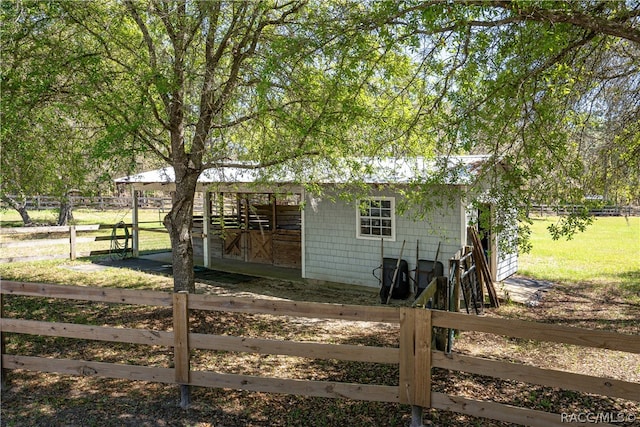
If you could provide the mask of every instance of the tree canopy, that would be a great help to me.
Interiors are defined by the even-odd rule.
[[[67,25],[63,6],[58,2],[5,2],[0,7],[2,26],[1,97],[2,126],[0,132],[1,152],[1,195],[4,201],[22,213],[25,224],[31,222],[26,209],[24,195],[49,195],[58,197],[62,205],[59,223],[64,224],[70,211],[65,209],[69,191],[80,191],[85,194],[95,194],[105,188],[111,188],[110,173],[114,167],[118,168],[115,158],[99,162],[95,161],[96,145],[105,135],[105,129],[95,110],[86,108],[85,100],[95,95],[89,92],[89,81],[98,74],[86,72],[92,68],[99,69],[102,65],[102,58],[85,46],[91,38]],[[120,167],[116,172],[122,173],[130,168]],[[122,156],[116,158],[122,161]]]
[[[330,163],[360,156],[423,156],[492,153],[494,168],[487,168],[484,183],[490,183],[485,199],[506,206],[517,206],[522,219],[531,203],[582,203],[585,195],[603,194],[618,201],[636,201],[640,198],[639,85],[640,5],[625,1],[447,1],[443,0],[373,1],[154,1],[125,0],[121,2],[86,2],[81,8],[71,1],[3,3],[3,9],[12,11],[8,32],[17,36],[3,40],[3,56],[26,67],[3,66],[3,120],[10,125],[2,137],[3,144],[36,142],[39,147],[47,138],[33,138],[35,118],[46,129],[41,135],[52,135],[57,114],[80,136],[88,133],[75,123],[91,123],[98,131],[89,135],[93,159],[112,159],[116,155],[138,156],[149,153],[174,167],[177,181],[172,210],[164,220],[172,238],[176,290],[193,287],[191,221],[196,180],[204,168],[233,163],[247,167],[269,167],[288,162],[301,170],[317,159]],[[585,224],[586,218],[572,218],[555,231],[568,235]],[[17,97],[5,102],[5,88],[12,93],[35,94],[39,107],[35,115],[28,98]],[[22,172],[32,164],[14,157]],[[42,28],[44,38],[33,37],[35,28]],[[418,204],[422,195],[428,192],[417,191],[412,195]],[[30,44],[18,46],[23,32]],[[12,102],[22,110],[12,116]],[[477,194],[487,187],[469,189]]]
[[[318,158],[330,160],[371,152],[371,143],[362,135],[376,128],[375,123],[385,120],[398,120],[409,96],[387,90],[393,82],[400,88],[407,87],[411,62],[396,50],[397,46],[358,28],[356,17],[365,9],[359,2],[311,3],[304,1],[158,2],[126,1],[122,3],[90,3],[79,9],[74,2],[60,2],[66,25],[82,36],[85,55],[101,58],[100,68],[91,64],[83,69],[87,78],[81,105],[104,122],[104,135],[98,142],[99,152],[107,158],[115,151],[144,149],[175,167],[176,179],[173,208],[164,220],[172,241],[176,290],[193,286],[192,250],[190,234],[196,179],[205,168],[234,162],[245,167],[263,167],[277,165],[286,161]],[[388,140],[396,139],[387,131]]]
[[[603,195],[614,203],[638,202],[640,194],[640,150],[638,128],[640,113],[640,74],[638,69],[640,57],[640,5],[623,1],[540,2],[524,1],[409,1],[405,2],[375,2],[369,28],[380,28],[405,45],[420,61],[429,89],[420,106],[419,116],[439,115],[435,129],[443,130],[436,140],[438,153],[491,153],[504,168],[496,169],[491,198],[505,207],[518,205],[523,217],[531,203],[583,204],[588,195]],[[576,215],[552,231],[569,236],[590,221],[586,215]]]

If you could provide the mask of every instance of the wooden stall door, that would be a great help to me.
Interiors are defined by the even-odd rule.
[[[273,265],[291,268],[301,268],[301,255],[302,251],[301,246],[301,234],[300,230],[277,230],[273,236]]]
[[[272,232],[257,230],[252,230],[248,232],[249,240],[249,252],[248,261],[250,262],[273,264],[273,255]]]
[[[246,248],[245,239],[245,233],[241,230],[224,230],[224,258],[241,260],[245,260],[245,246]]]

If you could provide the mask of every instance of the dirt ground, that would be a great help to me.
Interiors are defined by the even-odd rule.
[[[205,426],[233,427],[252,426],[409,426],[411,408],[404,405],[201,388],[192,389],[192,406],[186,410],[179,408],[180,393],[175,385],[12,371],[10,375],[10,388],[3,391],[0,424],[4,426]],[[640,382],[640,355],[518,340],[484,334],[463,332],[455,341],[455,352],[521,362],[541,367]],[[196,312],[191,322],[195,332],[307,341],[393,346],[398,346],[398,328],[386,324],[325,321],[227,313]],[[535,306],[507,304],[498,309],[486,309],[484,315],[531,320],[621,332],[637,337],[640,333],[640,307],[627,303],[612,289],[604,293],[586,286],[553,286]],[[612,412],[640,417],[640,403],[436,369],[433,374],[434,391],[511,404],[554,413]],[[191,355],[194,368],[222,372],[323,380],[398,385],[398,366],[276,356],[236,354],[198,350]],[[265,279],[254,279],[237,283],[207,282],[198,283],[198,292],[223,295],[252,296],[322,302],[370,305],[379,305],[377,290],[369,288],[303,284]],[[24,343],[9,341],[8,350],[57,357],[164,366],[171,360],[170,349],[115,344],[107,350],[99,343],[43,338]],[[106,304],[74,305],[88,320],[154,329],[171,328],[170,312],[164,309],[143,308],[126,316]],[[442,411],[431,410],[425,412],[425,424],[444,426],[505,426],[509,424]],[[640,425],[640,420],[615,424],[622,426]],[[395,300],[396,305],[409,303]]]

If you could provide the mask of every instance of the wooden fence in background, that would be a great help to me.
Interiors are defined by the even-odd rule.
[[[36,261],[54,259],[67,259],[74,260],[78,257],[105,255],[117,252],[121,256],[123,251],[127,253],[132,253],[132,236],[129,232],[132,228],[131,224],[120,223],[115,225],[104,224],[59,226],[0,228],[0,236],[41,236],[37,238],[1,241],[0,246],[4,252],[10,252],[11,249],[27,247],[38,255],[19,256],[0,256],[0,263],[26,261]],[[100,249],[79,252],[76,246],[81,243],[100,242],[113,242],[115,239],[127,248],[120,250],[115,250],[108,244],[104,244],[105,249]],[[101,230],[111,230],[111,234],[106,234],[87,237],[78,237],[78,234],[95,233]],[[39,248],[56,247],[53,254],[37,254]]]
[[[582,205],[533,205],[529,211],[529,215],[546,216],[565,216],[578,213],[583,211],[585,207]],[[636,206],[627,206],[618,205],[614,206],[605,206],[597,208],[589,208],[589,214],[595,216],[640,216],[640,207]]]
[[[122,209],[133,209],[132,196],[96,196],[92,197],[78,196],[68,196],[69,204],[75,209],[88,209],[99,210]],[[59,209],[60,205],[60,198],[49,196],[29,196],[25,199],[27,211],[33,211],[55,209]],[[140,196],[138,202],[138,209],[157,209],[164,212],[170,210],[172,203],[171,197],[150,197]],[[194,209],[197,211],[202,211],[202,197],[196,197],[194,201]],[[7,209],[10,207],[4,201],[0,200],[0,208]],[[15,199],[19,199],[18,197],[9,195],[8,197]]]
[[[79,196],[69,196],[69,202],[73,208],[102,210],[117,209],[132,209],[132,198],[128,196],[95,196],[91,197]],[[567,215],[581,211],[585,207],[581,205],[533,205],[529,211],[531,215],[550,216]],[[593,216],[640,216],[640,206],[622,205],[615,205],[589,209]],[[61,206],[59,199],[51,196],[27,196],[26,201],[26,207],[28,211],[51,209],[57,209]],[[138,208],[143,209],[157,209],[163,212],[170,210],[172,202],[170,197],[152,197],[140,196],[138,202]],[[194,210],[201,213],[203,209],[203,198],[196,196],[194,200]],[[8,209],[6,203],[0,200],[0,208]],[[16,200],[16,196],[8,196]]]
[[[541,426],[563,425],[562,415],[432,391],[431,371],[434,367],[637,401],[640,397],[640,384],[636,383],[539,368],[522,364],[453,353],[446,354],[432,348],[433,327],[483,332],[520,338],[640,353],[640,337],[602,331],[421,309],[346,305],[241,298],[194,294],[71,286],[6,281],[2,283],[0,295],[18,295],[173,308],[173,331],[121,328],[27,320],[2,317],[0,327],[2,337],[1,368],[4,382],[8,370],[21,369],[72,375],[95,376],[159,382],[172,384],[294,394],[308,396],[403,403],[418,408],[434,408],[524,425]],[[190,332],[189,310],[201,310],[357,321],[369,321],[399,324],[399,348],[301,342],[213,335]],[[360,384],[241,375],[193,370],[190,364],[191,349],[201,349],[296,356],[313,359],[333,359],[399,365],[398,385]],[[173,347],[173,368],[153,367],[78,360],[44,358],[6,353],[5,341],[8,334],[25,334]]]

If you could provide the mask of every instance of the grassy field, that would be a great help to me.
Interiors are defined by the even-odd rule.
[[[530,253],[519,255],[519,274],[549,281],[567,283],[589,282],[596,285],[618,285],[632,294],[640,294],[640,217],[598,217],[585,232],[576,234],[572,240],[552,240],[547,227],[558,220],[553,217],[539,217],[533,219],[531,239],[533,248]],[[115,224],[121,221],[131,223],[131,209],[101,211],[79,210],[74,211],[74,224]],[[170,248],[168,235],[159,233],[141,232],[140,251],[152,251]],[[162,228],[161,220],[166,213],[156,210],[139,210],[139,220],[143,228]],[[19,215],[13,210],[0,211],[0,227],[16,227],[22,225]],[[45,224],[55,222],[57,212],[48,210],[30,212],[34,222]]]
[[[120,222],[131,223],[132,214],[131,209],[97,211],[93,210],[77,209],[74,213],[73,225],[84,225],[99,224],[114,225]],[[0,247],[0,258],[10,257],[44,256],[68,254],[70,245],[66,242],[57,244],[31,245],[25,243],[21,246]],[[141,231],[139,248],[142,253],[170,250],[169,235],[164,233]],[[109,236],[111,232],[110,228],[98,232],[78,233],[77,253],[109,249],[111,241],[83,242],[82,238],[102,236]],[[157,209],[139,210],[139,221],[141,228],[164,228],[162,221],[165,214]],[[23,224],[17,212],[13,210],[0,211],[0,227],[4,228],[21,227]],[[55,224],[57,213],[52,210],[30,211],[31,217],[34,223],[45,225]],[[0,243],[10,243],[34,238],[23,235],[0,235]],[[37,238],[49,238],[68,239],[68,233],[59,235],[37,236]]]
[[[126,209],[113,209],[101,211],[84,209],[74,209],[73,214],[74,218],[71,224],[115,224],[121,221],[131,224],[132,214],[132,210],[128,208]],[[34,223],[46,225],[55,225],[57,218],[57,211],[53,210],[40,210],[38,211],[29,211],[29,215]],[[12,210],[0,210],[0,227],[19,227],[23,226],[22,220],[17,212]],[[139,219],[140,223],[152,222],[153,223],[160,223],[166,213],[156,209],[139,209]]]
[[[585,232],[576,234],[572,240],[552,240],[546,227],[556,222],[558,218],[545,217],[534,218],[532,226],[532,251],[519,257],[519,275],[568,284],[589,283],[596,286],[618,286],[631,297],[637,297],[640,301],[640,217],[606,217],[596,218],[594,222]]]

